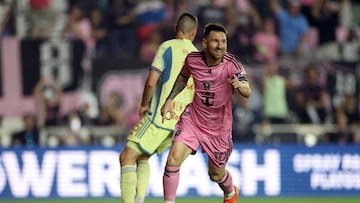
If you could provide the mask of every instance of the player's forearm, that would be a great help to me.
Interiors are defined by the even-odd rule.
[[[151,100],[153,96],[155,89],[158,83],[158,81],[160,77],[160,73],[156,72],[158,71],[150,70],[148,77],[145,83],[144,88],[141,104],[141,106],[146,107],[144,106],[149,106],[151,102]]]
[[[174,99],[186,86],[188,79],[189,78],[182,76],[184,75],[179,74],[171,91],[168,97],[168,99]]]
[[[147,86],[149,85],[145,86],[142,98],[141,105],[142,106],[146,106],[150,105],[153,93],[155,89],[155,86]]]
[[[241,84],[237,89],[241,96],[242,95],[244,97],[249,98],[251,94],[251,89],[249,84],[248,81],[240,81]]]

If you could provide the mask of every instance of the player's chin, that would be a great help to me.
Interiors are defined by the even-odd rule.
[[[223,58],[223,56],[219,55],[213,55],[213,60],[216,61],[221,62]]]
[[[222,59],[223,55],[224,57],[224,52],[220,50],[213,50],[211,53],[211,54],[214,59]]]

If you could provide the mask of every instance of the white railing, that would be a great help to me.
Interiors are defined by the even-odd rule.
[[[260,144],[271,142],[275,142],[276,144],[276,139],[280,139],[279,142],[280,144],[282,138],[292,136],[293,140],[298,143],[304,143],[307,145],[313,145],[317,143],[320,139],[328,133],[334,133],[338,132],[338,127],[334,124],[329,123],[325,124],[304,124],[295,123],[291,124],[255,124],[252,129],[256,136],[254,141]],[[360,127],[356,125],[350,125],[348,128],[349,132],[356,134],[360,132]],[[280,137],[278,136],[283,135]]]
[[[256,135],[254,138],[254,142],[259,144],[272,143],[304,143],[308,145],[316,144],[325,134],[337,132],[337,126],[334,124],[325,124],[321,125],[317,124],[300,124],[269,124],[265,125],[259,124],[255,124],[252,129]],[[95,126],[83,127],[79,130],[75,132],[70,130],[67,126],[58,126],[54,127],[47,127],[40,130],[40,143],[44,146],[56,146],[60,144],[61,140],[65,140],[70,136],[75,136],[80,139],[85,140],[93,139],[90,142],[78,143],[79,144],[91,144],[111,146],[125,141],[130,129],[117,126]],[[11,135],[16,132],[14,129],[19,126],[14,125],[12,126],[4,127],[0,128],[0,141],[1,147],[6,147],[11,145]],[[349,131],[355,134],[360,132],[360,126],[353,125],[349,127]],[[71,143],[70,141],[69,145],[76,145],[77,143]]]

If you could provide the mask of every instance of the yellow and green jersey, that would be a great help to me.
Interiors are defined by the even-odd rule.
[[[194,85],[193,80],[190,76],[186,88],[181,92],[177,95],[173,101],[173,108],[175,113],[174,118],[176,119],[167,120],[162,123],[161,108],[170,93],[179,73],[184,63],[187,54],[193,51],[197,51],[197,48],[193,44],[191,40],[183,39],[172,39],[162,43],[159,48],[157,52],[153,61],[151,69],[160,73],[161,77],[158,83],[151,101],[151,106],[148,114],[151,118],[152,123],[161,128],[172,130],[174,129],[175,125],[184,109],[192,100],[194,95]]]

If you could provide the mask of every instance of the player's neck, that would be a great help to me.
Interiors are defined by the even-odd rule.
[[[192,40],[192,36],[189,34],[185,34],[181,32],[179,32],[176,34],[176,38],[179,39],[181,39]]]
[[[221,63],[222,59],[215,59],[208,54],[204,53],[204,60],[207,66],[210,67],[216,66]]]

